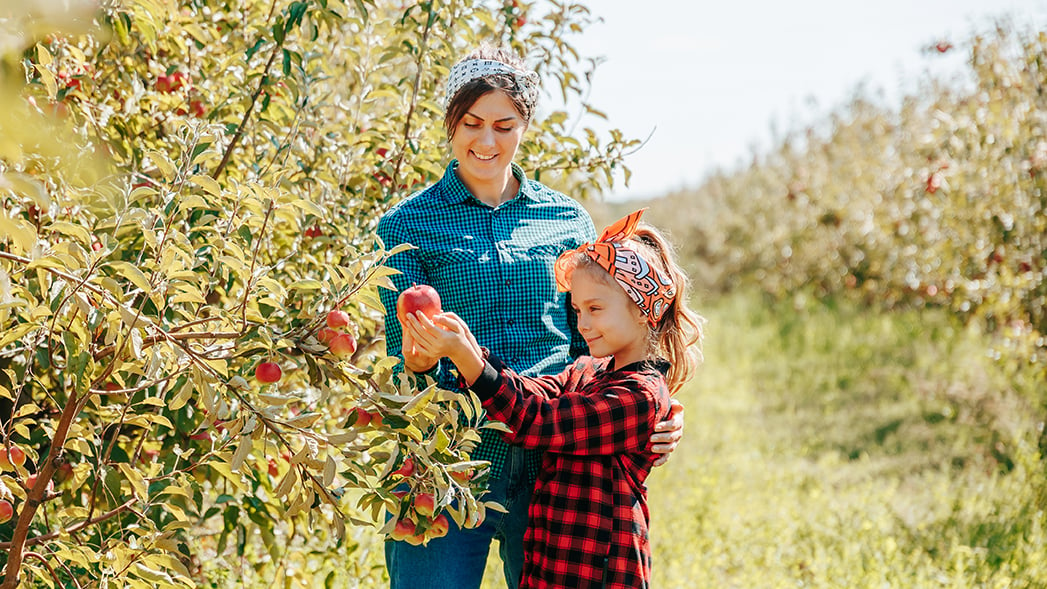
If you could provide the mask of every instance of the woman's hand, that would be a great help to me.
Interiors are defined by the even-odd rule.
[[[670,419],[656,424],[655,433],[651,437],[651,443],[650,450],[655,453],[662,454],[654,463],[656,467],[666,463],[682,437],[684,424],[683,411],[683,405],[674,397],[671,401],[671,410]]]
[[[407,324],[401,322],[403,335],[402,336],[402,352],[406,368],[411,371],[417,373],[427,372],[433,368],[439,360],[441,356],[433,356],[417,346],[415,342],[415,338]]]

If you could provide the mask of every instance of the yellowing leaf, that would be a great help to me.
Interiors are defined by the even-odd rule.
[[[120,462],[117,466],[131,485],[136,498],[144,502],[148,502],[148,489],[142,474],[128,464]]]
[[[124,277],[148,295],[152,295],[152,288],[147,277],[137,266],[125,261],[115,261],[108,264],[119,276]]]
[[[199,186],[209,193],[214,196],[221,196],[222,190],[218,182],[209,176],[203,175],[194,175],[189,180],[190,182]]]
[[[242,476],[237,473],[234,473],[230,464],[219,461],[214,462],[209,462],[208,465],[221,474],[227,479],[241,492],[246,492],[247,489],[242,480]]]
[[[40,328],[40,326],[34,323],[22,323],[12,328],[5,330],[3,337],[0,341],[0,348],[4,348],[8,345],[17,341],[21,341],[24,336],[30,332]]]
[[[35,227],[27,221],[23,219],[13,219],[8,217],[6,210],[0,211],[0,242],[9,237],[13,246],[11,253],[22,255],[32,251],[37,241],[37,235]]]
[[[49,225],[52,230],[75,238],[83,244],[89,244],[92,240],[90,233],[83,226],[65,222],[56,222]]]

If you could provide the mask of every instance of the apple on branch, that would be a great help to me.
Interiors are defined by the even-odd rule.
[[[415,522],[409,518],[405,517],[397,522],[393,530],[390,535],[395,540],[405,540],[409,537],[414,536],[416,527]]]
[[[335,329],[342,327],[348,326],[350,322],[350,317],[348,313],[342,310],[332,310],[327,314],[326,319],[327,326],[330,328]]]
[[[414,504],[415,511],[420,515],[428,517],[432,516],[435,510],[435,501],[433,495],[426,493],[418,495],[415,499]]]
[[[5,470],[24,465],[26,457],[25,452],[20,448],[16,446],[11,446],[9,450],[2,447],[0,447],[0,468]]]
[[[346,333],[342,333],[332,338],[329,343],[329,348],[332,354],[340,358],[352,356],[355,352],[357,348],[357,343],[352,334]]]
[[[450,526],[450,522],[447,515],[442,513],[434,519],[429,529],[430,536],[438,538],[447,535]]]
[[[255,370],[255,377],[259,382],[266,383],[274,383],[280,380],[282,375],[282,371],[278,364],[271,362],[263,362],[258,365]]]

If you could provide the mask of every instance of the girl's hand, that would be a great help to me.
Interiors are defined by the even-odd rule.
[[[410,330],[415,345],[426,354],[437,357],[448,357],[458,368],[460,373],[467,383],[472,384],[483,370],[484,362],[481,348],[463,320],[453,313],[448,312],[435,315],[432,320],[420,313],[408,314],[404,332]]]
[[[667,462],[671,454],[675,449],[683,435],[684,418],[682,405],[675,397],[671,402],[671,410],[670,419],[656,424],[655,434],[651,436],[651,442],[650,451],[662,455],[654,462],[654,466],[659,466]]]

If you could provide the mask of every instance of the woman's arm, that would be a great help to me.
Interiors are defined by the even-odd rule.
[[[400,272],[390,277],[397,291],[380,288],[379,294],[385,310],[385,329],[386,349],[388,355],[402,357],[406,368],[414,372],[426,372],[435,367],[440,358],[425,354],[417,347],[410,334],[404,332],[400,323],[396,318],[396,301],[400,292],[414,284],[428,284],[429,280],[419,259],[418,251],[412,249],[395,254],[388,259],[387,266]],[[377,232],[387,250],[408,242],[409,238],[395,218],[388,215],[379,220]]]

